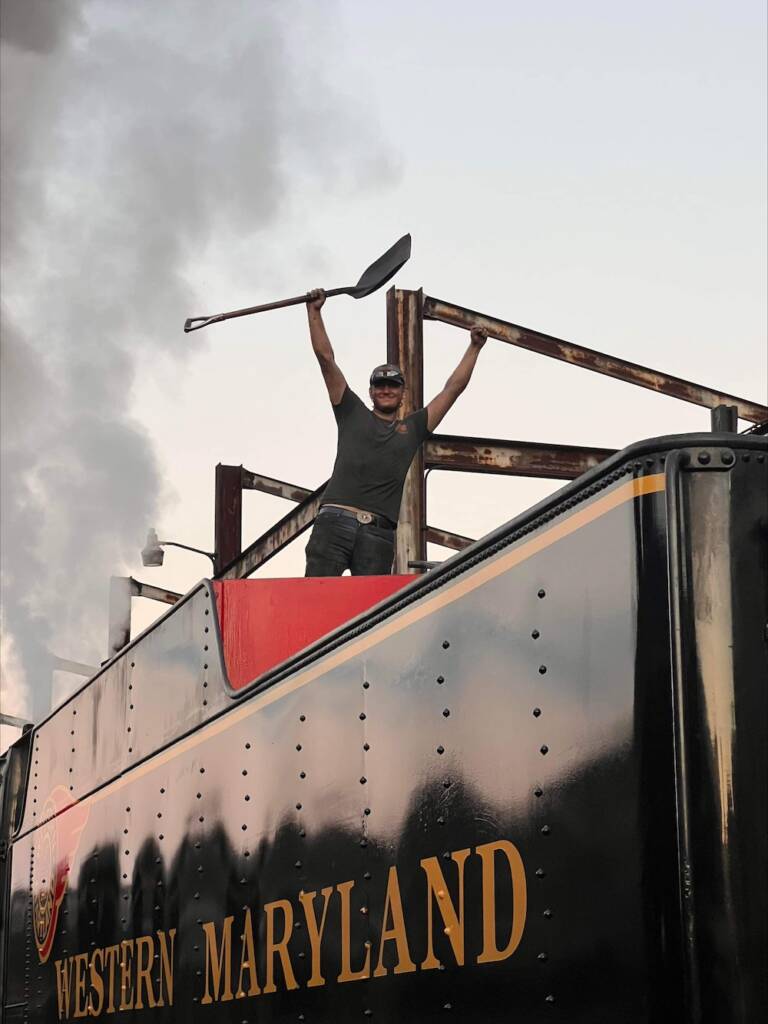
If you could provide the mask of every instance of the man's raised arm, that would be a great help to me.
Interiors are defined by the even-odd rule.
[[[345,377],[336,363],[334,353],[323,322],[321,311],[326,296],[322,289],[315,289],[308,294],[307,309],[311,342],[313,349],[318,360],[332,405],[338,405],[342,398],[346,385]]]
[[[487,332],[482,328],[475,327],[471,331],[471,339],[470,344],[456,368],[448,379],[443,389],[427,406],[427,427],[430,432],[434,431],[452,406],[458,397],[464,390],[469,382],[479,354],[487,339]]]

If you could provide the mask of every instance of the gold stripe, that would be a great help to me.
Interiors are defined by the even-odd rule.
[[[136,767],[80,802],[97,802],[162,766],[181,754],[225,731],[269,705],[289,694],[295,692],[326,673],[457,600],[628,501],[641,496],[665,490],[665,474],[654,474],[629,481],[568,516],[539,535],[514,547],[505,554],[479,567],[454,583],[375,629],[342,647],[295,676],[275,685],[256,698],[235,708],[169,748]]]

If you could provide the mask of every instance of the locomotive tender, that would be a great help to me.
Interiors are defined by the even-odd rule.
[[[49,1022],[100,1017],[153,1022],[378,1021],[750,1022],[766,1018],[767,996],[768,716],[768,440],[758,436],[712,433],[658,438],[634,444],[422,577],[355,580],[314,581],[204,580],[47,718],[16,741],[1,763],[0,976],[4,1022]],[[317,614],[334,607],[335,628]]]

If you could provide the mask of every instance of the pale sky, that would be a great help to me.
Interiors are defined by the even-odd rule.
[[[13,489],[3,551],[4,711],[27,714],[30,688],[50,686],[14,632],[33,627],[57,655],[94,664],[105,656],[108,578],[114,572],[184,592],[209,571],[207,559],[169,549],[162,569],[143,569],[138,554],[149,526],[180,542],[213,548],[213,468],[220,460],[311,488],[329,476],[336,428],[299,308],[224,323],[184,337],[184,318],[354,282],[363,268],[406,230],[413,235],[413,256],[395,283],[754,400],[768,402],[766,331],[766,15],[763,0],[719,2],[412,2],[172,2],[165,4],[67,0],[56,10],[69,18],[46,36],[46,0],[11,0],[3,12],[4,139],[4,371],[16,371],[4,399],[4,489]],[[469,389],[439,428],[446,433],[619,447],[648,436],[709,428],[709,412],[489,340]],[[432,473],[428,485],[429,523],[475,537],[510,519],[559,483]],[[330,299],[323,312],[339,363],[354,390],[365,392],[369,370],[385,356],[384,291],[364,300]],[[439,389],[469,340],[462,331],[426,323],[426,399]],[[281,500],[246,492],[244,544],[290,508]],[[302,575],[305,535],[261,570],[261,575]],[[135,601],[134,632],[145,627],[163,606]],[[77,680],[56,674],[58,697]]]

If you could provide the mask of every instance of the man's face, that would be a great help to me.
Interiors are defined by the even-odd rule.
[[[370,386],[369,393],[371,399],[375,410],[384,413],[390,414],[396,412],[403,400],[403,385],[401,384],[389,381],[390,382],[377,382]]]

